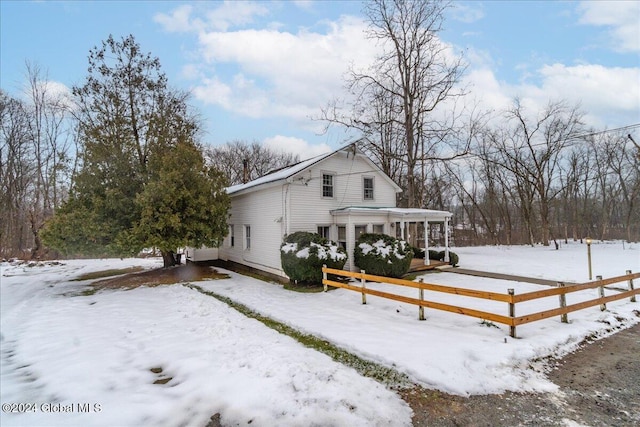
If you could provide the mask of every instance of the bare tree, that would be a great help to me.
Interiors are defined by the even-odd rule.
[[[533,119],[516,98],[513,105],[505,114],[511,126],[508,133],[504,133],[501,138],[495,140],[495,147],[499,152],[503,166],[513,174],[520,198],[521,206],[530,236],[530,243],[533,244],[536,239],[534,235],[534,221],[539,220],[540,232],[537,237],[544,245],[548,245],[551,231],[551,202],[560,191],[556,183],[563,151],[581,131],[581,113],[577,107],[569,107],[563,102],[551,102]]]
[[[39,66],[27,62],[23,101],[13,98],[3,92],[0,97],[1,108],[0,183],[3,205],[0,244],[3,255],[14,255],[23,256],[29,247],[32,258],[40,257],[43,249],[40,239],[40,232],[46,220],[52,216],[55,209],[62,201],[67,193],[70,177],[69,164],[74,155],[67,130],[71,125],[67,102],[62,93],[54,91],[46,75]]]
[[[33,171],[32,165],[31,148],[29,142],[29,119],[26,108],[23,102],[0,90],[0,195],[2,207],[0,211],[0,250],[2,256],[20,255],[26,247],[29,235],[25,227],[28,198],[28,189]]]
[[[30,229],[33,236],[32,258],[39,257],[43,248],[40,236],[40,232],[46,220],[52,216],[54,211],[60,204],[61,198],[69,184],[69,177],[70,145],[68,134],[69,117],[67,105],[63,94],[54,92],[51,88],[47,75],[38,65],[27,62],[26,67],[28,85],[27,89],[30,124],[30,138],[35,169],[32,177],[29,216]]]
[[[211,147],[207,150],[206,155],[208,162],[222,172],[230,185],[240,184],[260,177],[274,170],[299,162],[299,156],[289,153],[274,150],[264,146],[257,142],[248,143],[240,140],[236,140],[221,146]]]
[[[617,234],[630,242],[634,236],[633,229],[640,221],[640,209],[637,205],[640,201],[640,161],[635,155],[635,149],[625,136],[618,133],[599,133],[589,138],[589,142],[593,147],[593,154],[594,160],[592,168],[593,178],[598,196],[598,236],[603,239],[610,235],[609,228],[624,229],[624,233]]]
[[[361,131],[369,148],[381,161],[382,168],[391,161],[402,161],[403,179],[396,178],[397,183],[406,185],[406,203],[410,208],[421,205],[421,195],[418,187],[423,185],[422,177],[431,174],[423,170],[425,162],[434,159],[451,159],[463,153],[455,145],[458,141],[454,131],[455,115],[435,114],[445,101],[463,94],[455,88],[465,68],[461,57],[450,54],[446,45],[438,38],[448,3],[439,1],[374,0],[365,4],[365,13],[370,23],[368,37],[383,49],[371,69],[364,71],[351,69],[347,81],[347,89],[353,102],[347,113],[341,113],[336,102],[323,111],[323,119]],[[441,149],[453,140],[452,148]]]
[[[591,149],[589,145],[580,143],[572,147],[566,155],[559,174],[559,178],[561,189],[560,196],[562,200],[562,219],[560,223],[564,237],[566,243],[570,237],[574,240],[581,239],[586,234],[585,223],[585,212],[583,208],[584,204],[591,196],[593,186],[589,168]]]

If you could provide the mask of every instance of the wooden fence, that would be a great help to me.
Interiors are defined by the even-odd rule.
[[[628,269],[625,275],[604,279],[598,276],[596,281],[566,286],[561,282],[554,288],[524,293],[515,295],[515,289],[507,289],[507,294],[424,283],[422,279],[417,282],[401,279],[366,274],[365,271],[353,272],[328,268],[322,267],[324,288],[326,292],[329,286],[351,290],[362,294],[362,303],[366,305],[366,295],[372,295],[418,306],[418,319],[424,320],[424,308],[428,308],[466,315],[510,326],[510,336],[516,338],[516,326],[560,315],[562,322],[568,323],[568,313],[590,307],[600,305],[601,310],[605,310],[608,302],[627,298],[636,303],[636,295],[640,293],[640,289],[634,289],[633,279],[640,279],[640,273],[633,273]],[[507,303],[506,315],[494,313],[437,302],[425,300],[423,295],[425,290]],[[521,316],[516,316],[516,305],[523,302],[550,297],[559,295],[559,308],[528,314]],[[367,281],[414,288],[418,289],[418,299],[373,289],[367,287]],[[578,291],[597,288],[599,292],[598,298],[566,306],[566,295]],[[622,282],[627,282],[627,290],[621,290],[615,295],[604,296],[604,286]],[[349,277],[361,280],[359,286],[353,284],[328,279],[329,274],[342,277]]]

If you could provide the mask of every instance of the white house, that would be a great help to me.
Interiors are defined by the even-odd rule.
[[[445,254],[448,261],[448,224],[452,214],[445,211],[395,208],[396,194],[402,190],[365,155],[353,144],[273,172],[248,183],[226,188],[232,202],[228,220],[229,233],[219,248],[186,249],[186,260],[199,261],[218,259],[236,263],[286,278],[281,266],[279,249],[285,235],[298,231],[316,232],[329,239],[337,242],[345,248],[349,256],[346,268],[354,271],[353,252],[356,241],[360,234],[367,232],[382,233],[407,239],[407,232],[409,223],[423,223],[426,230],[430,223],[445,223]]]

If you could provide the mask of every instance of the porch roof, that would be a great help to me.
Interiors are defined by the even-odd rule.
[[[330,211],[333,216],[348,216],[352,215],[357,216],[363,215],[378,216],[386,216],[391,220],[413,221],[418,222],[424,221],[443,222],[451,218],[453,214],[447,211],[413,208],[381,207],[382,208],[370,207],[346,207]]]

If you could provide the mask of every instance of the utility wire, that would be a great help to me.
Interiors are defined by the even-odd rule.
[[[623,131],[629,131],[636,128],[640,127],[640,123],[637,123],[617,128],[594,132],[590,132],[582,134],[571,136],[565,139],[565,141],[576,141],[576,142],[565,145],[565,147],[571,147],[584,140],[589,137],[598,135],[611,133]],[[481,155],[490,155],[500,153],[500,150],[488,150]],[[478,157],[482,154],[474,153],[470,152],[459,157]],[[539,142],[541,143],[530,144],[529,147],[533,148],[547,145],[547,142]]]

